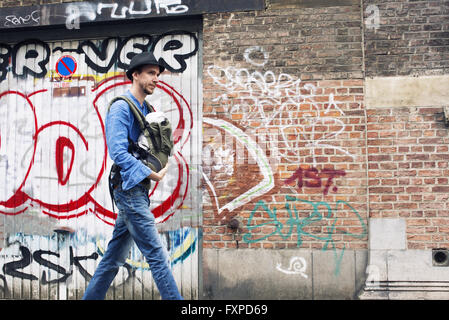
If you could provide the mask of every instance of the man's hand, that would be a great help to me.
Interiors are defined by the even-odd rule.
[[[159,181],[163,179],[166,174],[168,170],[169,165],[169,161],[168,161],[165,167],[160,170],[160,171],[156,173],[157,172],[153,172],[147,177],[150,179],[155,181]]]

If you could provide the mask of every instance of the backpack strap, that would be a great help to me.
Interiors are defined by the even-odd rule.
[[[140,129],[149,142],[151,142],[153,148],[158,148],[158,145],[151,129],[143,114],[140,110],[135,104],[132,100],[125,96],[118,96],[113,99],[110,103],[108,108],[108,112],[113,103],[119,100],[124,100],[129,106],[132,112],[139,124]],[[154,112],[152,105],[145,101],[148,107],[150,112]]]
[[[155,110],[153,106],[146,100],[144,100],[144,104],[145,102],[150,112],[155,112]]]

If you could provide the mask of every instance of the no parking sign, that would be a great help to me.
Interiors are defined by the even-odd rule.
[[[56,71],[58,75],[64,78],[70,77],[71,76],[75,73],[77,66],[76,60],[72,56],[66,55],[67,56],[63,56],[57,61],[56,66]]]

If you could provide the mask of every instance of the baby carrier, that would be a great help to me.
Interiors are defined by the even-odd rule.
[[[132,100],[125,96],[117,96],[109,103],[108,111],[113,103],[119,100],[124,100],[129,106],[135,118],[138,122],[141,130],[141,134],[137,142],[132,141],[128,136],[129,145],[128,152],[138,159],[153,171],[158,172],[167,164],[169,157],[172,153],[174,144],[173,141],[171,124],[167,118],[160,112],[155,112],[153,107],[147,102],[150,112],[146,118]],[[122,180],[120,173],[120,167],[114,163],[111,168],[109,176],[109,189],[114,205],[113,190]],[[141,182],[149,191],[151,184],[150,179],[146,178]]]

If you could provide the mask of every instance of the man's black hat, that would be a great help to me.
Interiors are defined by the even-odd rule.
[[[157,61],[152,52],[144,52],[134,56],[131,60],[128,70],[126,72],[128,79],[132,80],[132,74],[135,70],[137,68],[140,66],[145,65],[154,65],[159,66],[160,70],[160,74],[161,73],[165,70],[165,68],[162,64]]]

